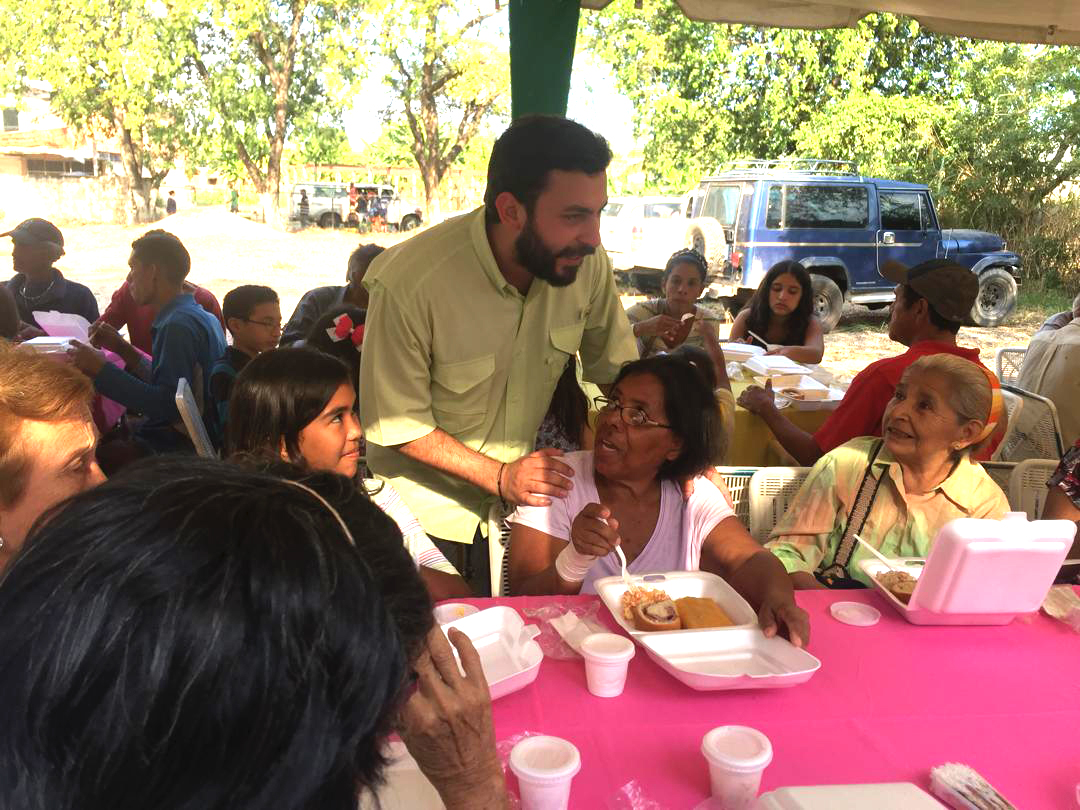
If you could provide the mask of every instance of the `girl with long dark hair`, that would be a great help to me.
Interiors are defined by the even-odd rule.
[[[771,266],[748,304],[737,316],[732,327],[729,339],[761,346],[771,355],[781,355],[802,363],[820,363],[824,352],[823,332],[820,322],[812,313],[813,292],[810,276],[804,267],[796,261],[783,261]]]

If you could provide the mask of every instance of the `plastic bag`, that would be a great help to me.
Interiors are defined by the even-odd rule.
[[[1070,585],[1057,585],[1051,587],[1042,605],[1042,609],[1047,615],[1064,623],[1075,632],[1080,633],[1080,598]]]
[[[635,780],[632,780],[620,788],[614,797],[607,799],[606,804],[608,810],[669,810],[666,806],[661,804],[646,796],[640,783]]]
[[[580,657],[574,646],[587,635],[594,633],[610,632],[608,628],[598,619],[597,613],[601,606],[601,602],[591,602],[587,604],[570,607],[563,605],[546,605],[540,608],[526,609],[522,611],[527,619],[536,619],[541,631],[536,640],[546,657],[561,660],[575,659]]]

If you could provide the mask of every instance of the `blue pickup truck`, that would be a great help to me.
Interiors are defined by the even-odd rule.
[[[935,257],[947,257],[969,268],[980,278],[979,294],[971,314],[974,322],[983,326],[998,326],[1014,309],[1021,258],[1007,249],[1001,236],[980,231],[941,229],[928,186],[861,176],[855,162],[812,159],[744,160],[725,165],[716,175],[703,179],[693,193],[687,216],[704,220],[715,219],[723,230],[724,244],[721,252],[709,251],[715,259],[706,298],[721,301],[734,313],[745,304],[771,265],[786,258],[800,261],[813,276],[814,310],[827,332],[837,324],[845,301],[877,308],[888,306],[894,298],[893,284],[880,276],[879,269],[886,260],[896,260],[910,266]]]

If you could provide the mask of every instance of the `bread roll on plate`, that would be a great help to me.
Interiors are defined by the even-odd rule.
[[[637,630],[647,632],[674,630],[680,630],[682,626],[679,613],[674,602],[669,599],[645,604],[637,604],[632,609],[634,625]]]

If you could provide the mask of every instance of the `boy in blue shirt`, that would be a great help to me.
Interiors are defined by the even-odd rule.
[[[190,293],[183,293],[183,283],[190,269],[190,255],[177,236],[156,228],[133,241],[127,280],[132,297],[138,306],[150,306],[155,315],[151,330],[153,355],[150,362],[108,324],[101,323],[94,326],[90,336],[92,344],[115,351],[125,362],[126,371],[108,363],[102,353],[89,346],[74,341],[70,355],[76,366],[91,378],[97,391],[146,417],[134,431],[134,456],[151,453],[192,452],[193,448],[174,401],[179,378],[187,378],[212,441],[220,443],[220,427],[210,392],[209,380],[213,364],[226,353],[225,336],[217,319],[199,306]]]
[[[249,360],[261,353],[275,348],[281,335],[282,320],[278,295],[272,288],[260,285],[243,285],[232,290],[224,296],[222,311],[227,328],[232,336],[232,344],[213,366],[210,381],[210,391],[216,407],[219,423],[223,430],[227,421],[229,397],[233,381]]]

